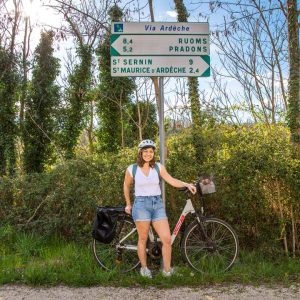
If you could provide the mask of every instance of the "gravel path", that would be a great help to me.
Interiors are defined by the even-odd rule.
[[[105,299],[110,300],[114,299],[139,300],[162,299],[183,300],[187,299],[192,300],[198,299],[209,300],[242,300],[246,299],[253,300],[285,300],[300,299],[300,286],[292,286],[288,288],[284,287],[266,287],[262,286],[258,287],[237,285],[225,286],[216,286],[209,288],[185,288],[167,289],[147,288],[143,289],[139,288],[123,288],[103,287],[81,288],[73,288],[62,286],[47,288],[41,288],[18,285],[5,285],[0,287],[0,300],[56,300],[60,299],[65,300],[92,300]]]

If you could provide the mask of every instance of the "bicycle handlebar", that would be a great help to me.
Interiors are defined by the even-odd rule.
[[[197,194],[201,197],[205,194],[207,193],[211,193],[215,192],[215,189],[213,181],[211,179],[199,177],[195,182],[195,184],[194,184],[197,190]],[[203,189],[206,186],[210,186],[208,185],[213,184],[213,187],[214,191],[206,192],[203,193],[203,191],[201,185],[202,183]],[[183,188],[178,188],[178,191],[187,192],[189,192],[189,189],[186,187],[181,187]]]

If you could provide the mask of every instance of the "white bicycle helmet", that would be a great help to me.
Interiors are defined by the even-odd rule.
[[[156,149],[156,145],[152,140],[148,139],[141,141],[139,145],[138,144],[138,148],[139,150],[144,148],[151,147],[155,149]]]

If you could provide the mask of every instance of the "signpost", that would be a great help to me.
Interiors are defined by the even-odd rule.
[[[208,23],[184,23],[176,22],[172,23],[160,22],[138,22],[140,23],[113,22],[111,28],[111,44],[110,48],[111,58],[111,76],[116,77],[159,77],[160,100],[159,123],[160,147],[160,153],[161,163],[164,164],[164,126],[163,122],[164,118],[164,100],[163,77],[210,77],[210,65],[209,28]],[[164,185],[162,185],[162,194],[165,203],[165,196]]]
[[[120,77],[125,76],[134,76],[141,77],[145,76],[174,77],[210,77],[209,35],[208,23],[127,23],[117,22],[112,24],[111,45],[110,49],[111,55],[111,75]]]

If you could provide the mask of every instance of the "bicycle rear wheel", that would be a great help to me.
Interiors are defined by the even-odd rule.
[[[120,272],[127,272],[136,268],[140,264],[139,259],[137,254],[137,250],[138,234],[134,223],[131,218],[126,217],[125,219],[117,219],[116,236],[110,244],[105,244],[101,243],[94,239],[93,242],[93,251],[95,258],[100,266],[106,270],[111,271],[116,270]],[[127,238],[122,241],[122,240],[125,236]]]
[[[220,273],[229,270],[238,256],[239,248],[237,235],[230,225],[220,219],[214,218],[208,218],[202,221],[203,226],[203,230],[197,221],[198,220],[193,221],[186,230],[181,246],[183,255],[191,267],[200,272],[205,273]],[[206,233],[207,239],[205,236],[204,231]]]

